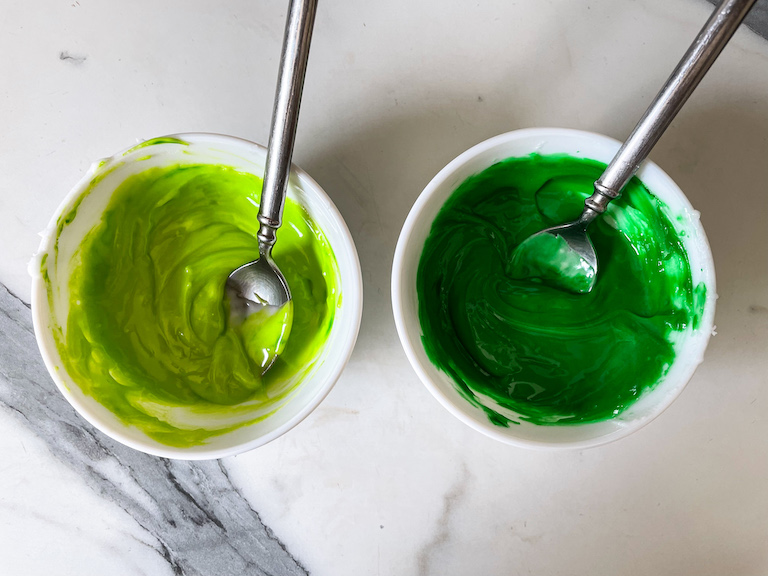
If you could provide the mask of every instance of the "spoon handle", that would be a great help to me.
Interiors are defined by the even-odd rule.
[[[634,129],[599,179],[595,183],[595,193],[585,201],[585,214],[581,217],[590,220],[605,211],[607,204],[620,195],[621,191],[637,170],[721,52],[753,5],[756,0],[723,0],[715,10]]]
[[[276,232],[282,223],[282,215],[294,144],[304,80],[317,4],[317,0],[291,0],[287,17],[285,30],[267,152],[265,172],[258,217],[260,225],[258,236],[260,253],[269,255],[276,239]]]

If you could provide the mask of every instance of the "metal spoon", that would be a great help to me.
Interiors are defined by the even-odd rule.
[[[756,0],[724,0],[717,7],[648,109],[601,176],[594,184],[594,193],[585,200],[585,208],[579,220],[544,230],[522,242],[513,255],[513,261],[524,262],[526,269],[549,270],[550,275],[539,278],[546,283],[575,292],[583,293],[591,291],[596,280],[598,264],[593,244],[587,234],[587,228],[594,219],[605,211],[609,202],[620,196],[621,191],[637,170],[730,39]],[[543,234],[554,236],[562,246],[548,250],[550,255],[556,251],[567,260],[579,262],[562,277],[563,270],[555,263],[536,261],[536,248],[541,242]]]
[[[272,249],[276,241],[276,232],[282,223],[282,215],[290,169],[303,85],[306,69],[317,0],[291,0],[287,17],[266,160],[266,165],[258,217],[260,227],[257,236],[259,244],[259,258],[236,269],[229,276],[226,283],[226,291],[232,314],[244,316],[268,306],[278,309],[291,301],[291,293],[287,281],[272,258]]]

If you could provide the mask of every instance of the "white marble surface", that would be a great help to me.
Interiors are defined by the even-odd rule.
[[[713,248],[718,276],[717,335],[688,389],[664,415],[631,438],[584,452],[532,452],[497,444],[452,419],[418,382],[397,342],[389,301],[389,270],[399,228],[419,191],[446,162],[478,141],[510,129],[543,125],[589,129],[623,139],[712,9],[704,0],[372,1],[320,1],[295,160],[319,181],[342,211],[357,242],[364,273],[366,302],[360,338],[349,367],[322,406],[294,430],[269,445],[212,466],[169,468],[164,461],[134,457],[99,439],[70,437],[40,378],[22,304],[7,296],[0,363],[0,575],[264,574],[371,575],[649,574],[756,575],[768,573],[768,227],[768,41],[741,29],[651,157],[676,179],[701,214]],[[214,131],[265,142],[284,17],[284,2],[107,0],[0,2],[0,283],[28,302],[27,262],[53,210],[91,162],[141,139],[180,131]],[[220,526],[199,510],[245,508]],[[225,560],[234,549],[239,564]]]

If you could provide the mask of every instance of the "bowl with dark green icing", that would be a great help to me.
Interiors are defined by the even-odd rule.
[[[621,144],[604,135],[567,129],[539,128],[510,132],[478,144],[449,163],[421,192],[405,222],[395,252],[392,276],[392,303],[399,339],[417,376],[444,407],[469,426],[499,441],[526,447],[591,447],[623,437],[653,420],[678,397],[702,361],[713,326],[716,295],[713,258],[698,214],[675,182],[653,162],[645,162],[623,193],[588,231],[597,251],[599,272],[592,292],[575,294],[532,277],[520,277],[511,268],[516,247],[526,238],[545,228],[577,219],[594,183]]]
[[[192,459],[217,458],[252,449],[280,436],[306,417],[326,396],[347,364],[356,340],[362,312],[362,282],[357,253],[346,224],[328,196],[310,176],[294,165],[290,176],[283,221],[273,255],[287,279],[292,293],[292,323],[276,322],[278,315],[269,317],[249,333],[231,314],[223,290],[229,272],[258,257],[257,218],[266,153],[262,146],[233,137],[210,134],[182,134],[149,140],[94,164],[59,206],[29,268],[33,277],[32,314],[39,347],[53,380],[70,403],[86,420],[116,440],[140,450],[165,457]],[[282,343],[277,361],[264,373],[260,364],[277,339]]]

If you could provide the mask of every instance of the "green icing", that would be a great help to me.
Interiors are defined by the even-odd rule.
[[[692,325],[694,329],[698,329],[702,318],[707,296],[707,286],[703,283],[699,283],[695,288],[693,293],[694,301],[694,312],[692,320]]]
[[[533,156],[503,160],[462,183],[441,208],[425,242],[418,269],[417,288],[424,349],[432,362],[450,376],[464,398],[485,411],[491,422],[503,426],[526,421],[542,425],[586,423],[608,419],[622,412],[645,390],[655,385],[676,359],[671,335],[696,325],[707,294],[702,284],[694,289],[687,254],[664,205],[635,177],[589,230],[600,264],[594,288],[586,295],[564,291],[529,276],[514,274],[513,255],[520,243],[545,228],[577,219],[592,185],[606,167],[603,163],[561,155]]]
[[[87,393],[124,421],[166,445],[189,446],[203,443],[207,438],[266,417],[280,407],[311,369],[327,339],[339,298],[335,257],[323,233],[304,210],[290,198],[285,203],[284,222],[272,255],[288,281],[293,298],[291,307],[254,313],[241,323],[231,322],[224,296],[225,280],[231,271],[258,256],[257,217],[262,179],[224,166],[184,165],[149,169],[125,180],[114,192],[100,222],[86,235],[73,258],[66,332],[54,328],[58,349],[68,374]],[[279,353],[274,365],[262,376],[263,366]]]

